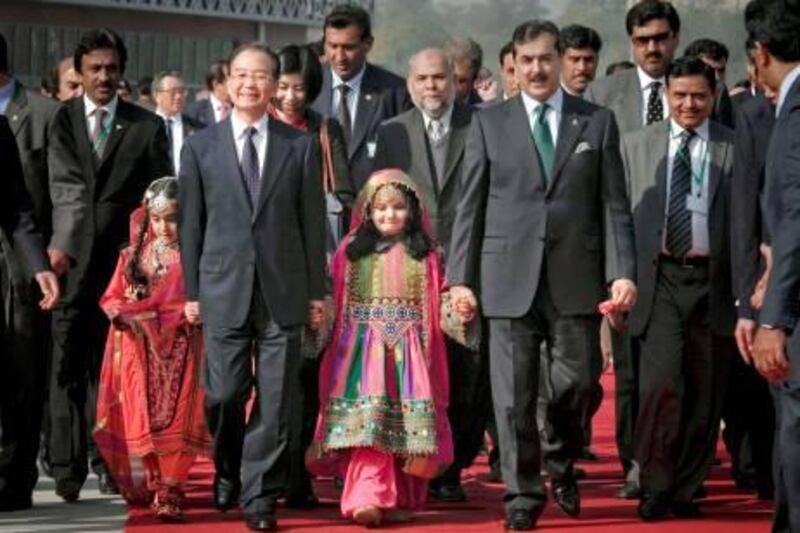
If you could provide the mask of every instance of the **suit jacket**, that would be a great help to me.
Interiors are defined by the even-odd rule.
[[[669,140],[668,123],[660,122],[623,136],[622,145],[623,162],[632,205],[636,243],[638,298],[629,318],[631,335],[641,335],[649,323],[657,280],[659,256],[662,249],[667,197],[668,147]],[[709,204],[710,319],[713,331],[718,335],[730,336],[733,332],[735,313],[732,291],[730,256],[730,188],[733,164],[733,133],[727,128],[712,121],[710,125],[709,142],[710,169],[708,178]]]
[[[274,119],[268,121],[267,153],[262,171],[262,186],[255,210],[251,206],[241,172],[230,119],[202,130],[189,138],[182,153],[180,180],[180,236],[186,291],[189,301],[200,301],[204,320],[208,327],[240,327],[248,317],[254,290],[258,286],[273,319],[281,326],[305,323],[309,299],[322,299],[325,292],[324,206],[318,160],[308,135]]]
[[[321,153],[321,140],[320,131],[323,120],[327,121],[328,134],[334,177],[334,191],[341,202],[350,207],[356,196],[356,191],[353,186],[350,177],[347,156],[347,147],[343,131],[335,119],[328,119],[310,109],[307,113],[307,131],[312,137],[314,143],[318,145],[314,151]]]
[[[773,250],[773,262],[771,275],[760,316],[760,323],[792,330],[800,315],[800,269],[797,262],[800,257],[800,167],[798,140],[800,136],[800,79],[797,79],[789,90],[775,123],[767,155],[764,202],[764,215]],[[794,368],[800,361],[792,360]]]
[[[380,67],[367,63],[361,85],[357,109],[350,142],[347,148],[351,181],[357,192],[363,186],[372,171],[372,155],[374,151],[377,131],[381,122],[396,115],[410,107],[410,102],[405,82],[402,78]],[[326,64],[323,71],[323,84],[319,95],[313,104],[312,109],[323,116],[335,118],[335,110],[331,108],[333,100],[331,66]]]
[[[607,284],[618,278],[633,279],[635,273],[632,224],[619,149],[619,137],[612,112],[564,93],[562,113],[551,177],[545,190],[530,126],[522,98],[518,96],[474,114],[466,145],[461,195],[454,224],[448,263],[448,280],[451,285],[464,284],[478,290],[485,315],[489,317],[520,317],[530,310],[540,283],[545,283],[556,308],[561,315],[586,315],[596,313],[598,304],[607,297]]]
[[[734,292],[738,300],[738,316],[742,318],[755,319],[756,313],[750,304],[750,299],[762,271],[761,258],[759,247],[766,237],[762,221],[761,201],[764,184],[765,163],[768,146],[775,120],[775,109],[763,95],[759,94],[739,104],[736,116],[735,149],[731,196],[732,240],[731,245],[734,282]]]
[[[584,94],[584,99],[591,102],[607,108],[614,112],[619,129],[621,135],[642,128],[644,107],[643,96],[636,68],[620,71],[612,75],[597,79],[590,84]],[[669,112],[665,109],[665,114]]]
[[[153,180],[170,174],[172,165],[169,161],[164,123],[158,116],[134,104],[119,100],[116,112],[101,160],[94,155],[86,124],[84,100],[78,97],[58,109],[53,118],[48,156],[48,165],[50,169],[50,189],[53,205],[53,234],[50,247],[65,252],[78,263],[67,275],[65,302],[83,292],[83,281],[104,285],[113,273],[119,250],[129,240],[129,216],[133,209],[140,205],[145,190]]]
[[[195,122],[203,127],[213,125],[215,124],[215,119],[211,101],[208,99],[204,99],[198,101],[192,102],[185,107],[184,117],[188,117]]]
[[[443,176],[437,178],[421,111],[416,108],[409,110],[382,124],[378,131],[376,152],[374,169],[399,168],[406,172],[417,183],[438,239],[447,255],[458,201],[466,140],[472,114],[471,108],[455,103],[452,112]]]
[[[0,115],[0,159],[4,166],[0,183],[2,190],[0,194],[0,226],[4,239],[4,248],[9,250],[19,258],[28,276],[49,269],[47,258],[45,254],[41,235],[36,226],[31,202],[26,190],[22,166],[14,135],[5,116]]]

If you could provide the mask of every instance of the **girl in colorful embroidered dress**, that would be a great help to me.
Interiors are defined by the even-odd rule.
[[[198,327],[199,310],[187,306],[177,239],[177,179],[169,177],[157,180],[148,188],[143,205],[131,216],[131,240],[134,245],[122,251],[114,274],[100,304],[112,322],[101,372],[94,439],[124,497],[131,505],[152,503],[158,517],[166,521],[179,520],[183,517],[180,509],[181,489],[197,454],[206,454],[210,447],[210,439],[203,420],[203,394],[200,382],[200,371],[204,354],[201,333]]]
[[[335,254],[332,267],[336,316],[331,343],[322,360],[320,375],[320,413],[314,443],[309,451],[309,469],[318,473],[337,473],[345,479],[340,508],[344,516],[371,527],[423,505],[427,494],[427,479],[437,476],[452,460],[452,439],[446,412],[449,391],[445,348],[439,323],[440,259],[430,236],[430,224],[412,180],[399,170],[385,170],[372,175],[355,204],[350,232]],[[335,466],[326,472],[324,466]]]

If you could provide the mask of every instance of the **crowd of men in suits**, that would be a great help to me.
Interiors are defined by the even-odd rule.
[[[483,447],[485,431],[492,435],[492,473],[504,482],[507,528],[533,529],[548,497],[541,473],[546,472],[556,504],[570,517],[581,514],[578,459],[591,459],[591,420],[603,397],[599,375],[612,363],[616,379],[616,443],[625,480],[617,496],[638,500],[642,520],[700,516],[706,474],[713,463],[722,420],[736,485],[775,502],[774,530],[800,530],[800,346],[794,326],[800,316],[800,72],[800,4],[795,0],[751,0],[746,9],[748,79],[730,90],[725,83],[728,48],[710,38],[693,41],[678,58],[682,21],[667,0],[641,0],[630,8],[625,21],[633,61],[610,64],[606,77],[596,77],[603,42],[592,28],[533,20],[520,24],[498,56],[497,81],[482,76],[482,51],[470,38],[420,50],[409,59],[407,80],[367,61],[373,38],[368,13],[351,5],[335,7],[324,24],[322,88],[311,108],[338,123],[344,133],[350,181],[357,192],[375,169],[400,168],[417,181],[443,253],[452,297],[477,302],[486,337],[477,353],[450,343],[450,414],[456,461],[430,488],[432,499],[465,501],[459,477]],[[170,174],[181,177],[181,242],[188,300],[201,302],[207,335],[207,418],[215,443],[215,504],[227,509],[239,495],[251,529],[274,528],[275,500],[283,491],[297,447],[285,443],[300,430],[282,423],[300,393],[273,376],[293,373],[297,328],[325,297],[322,193],[313,168],[318,155],[306,135],[273,119],[235,94],[278,74],[275,56],[261,45],[243,45],[228,60],[210,65],[203,99],[187,105],[187,86],[179,71],[157,72],[151,81],[152,112],[117,95],[127,56],[118,34],[100,28],[84,34],[73,55],[54,67],[50,99],[25,89],[9,70],[6,40],[0,37],[0,148],[3,162],[0,285],[3,294],[0,364],[0,511],[27,508],[38,477],[37,454],[63,500],[76,501],[90,468],[99,476],[100,491],[114,493],[115,485],[91,441],[97,381],[108,324],[98,304],[128,235],[128,217],[151,180]],[[237,410],[252,379],[252,354],[261,401],[258,419],[245,421]],[[262,175],[249,176],[242,166],[244,134],[254,128],[251,138]],[[230,187],[228,174],[242,178],[247,188]],[[252,97],[270,99],[267,82]],[[243,194],[263,182],[265,192]]]

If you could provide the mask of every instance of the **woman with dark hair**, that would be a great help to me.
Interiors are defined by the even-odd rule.
[[[320,92],[322,83],[322,71],[317,55],[307,46],[287,45],[278,51],[279,73],[278,85],[274,103],[273,115],[278,119],[299,129],[309,132],[318,144],[321,153],[322,175],[328,213],[328,227],[326,247],[329,257],[334,253],[347,227],[347,212],[352,203],[356,193],[351,185],[347,162],[347,151],[344,134],[336,121],[327,119],[309,108]]]

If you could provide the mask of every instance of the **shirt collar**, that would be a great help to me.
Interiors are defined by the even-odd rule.
[[[452,102],[445,111],[438,119],[445,129],[446,131],[450,126],[454,105]],[[425,112],[420,109],[423,119],[426,132],[431,121],[435,118],[430,116]]]
[[[781,83],[776,109],[776,116],[778,116],[781,110],[789,91],[800,75],[800,63],[795,68],[790,71]]]
[[[86,114],[90,119],[97,108],[102,108],[106,110],[111,117],[115,116],[118,104],[119,98],[115,95],[111,101],[107,104],[103,106],[100,106],[94,102],[85,94],[83,96]]]
[[[563,105],[563,91],[559,84],[557,90],[545,101],[557,114],[561,113]],[[528,116],[542,104],[542,103],[529,96],[525,91],[521,91],[522,98],[525,109]]]
[[[209,100],[211,104],[214,111],[219,111],[222,106],[224,106],[230,108],[230,104],[225,103],[216,98],[212,93],[209,93]]]
[[[645,72],[641,67],[637,65],[636,68],[640,85],[642,91],[649,89],[651,84],[654,82],[658,82],[661,83],[662,89],[665,85],[665,79],[663,76],[660,78],[654,78]]]
[[[694,130],[697,137],[699,137],[702,141],[707,142],[709,141],[709,119],[706,119],[699,127]],[[686,129],[681,126],[672,118],[670,118],[670,136],[671,140],[677,139]]]
[[[182,115],[179,113],[171,117],[168,116],[160,110],[156,109],[156,114],[160,117],[165,120],[172,120],[174,124],[175,123],[181,123],[182,121]]]
[[[360,71],[348,81],[342,80],[331,67],[332,81],[332,87],[334,90],[341,85],[345,84],[349,86],[352,92],[359,92],[362,83],[366,68],[366,61],[365,63]]]
[[[234,138],[238,140],[245,135],[245,130],[251,126],[238,117],[236,110],[235,110],[230,114],[230,118],[233,130]],[[268,122],[268,114],[264,113],[260,119],[251,127],[255,127],[259,135],[266,135]]]

